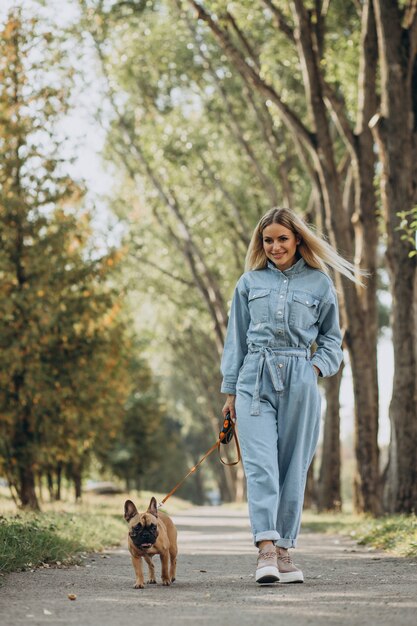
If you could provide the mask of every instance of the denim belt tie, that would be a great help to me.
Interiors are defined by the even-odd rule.
[[[306,348],[273,348],[265,346],[260,347],[254,346],[249,346],[249,353],[259,353],[259,358],[256,381],[251,406],[250,414],[255,416],[260,415],[260,382],[264,371],[265,363],[268,369],[275,392],[280,392],[284,390],[284,386],[281,374],[276,366],[276,358],[280,356],[293,356],[310,358],[310,351]]]

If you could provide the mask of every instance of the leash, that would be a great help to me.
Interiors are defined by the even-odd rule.
[[[241,458],[240,446],[235,428],[235,425],[230,416],[229,412],[224,419],[222,430],[220,431],[218,439],[197,463],[197,464],[192,467],[184,477],[163,499],[156,507],[159,508],[171,497],[190,475],[196,471],[197,469],[212,452],[217,448],[218,450],[220,460],[223,465],[230,466],[236,465],[240,462]],[[229,462],[224,461],[221,455],[220,448],[220,444],[227,444],[228,444],[234,437],[238,456],[237,461]]]

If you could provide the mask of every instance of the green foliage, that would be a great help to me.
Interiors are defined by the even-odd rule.
[[[398,230],[403,232],[401,239],[406,242],[411,244],[414,249],[410,250],[409,256],[410,258],[417,255],[417,206],[409,211],[403,211],[398,213],[398,216],[401,221]]]
[[[85,468],[93,447],[114,436],[123,413],[123,403],[129,391],[129,384],[125,379],[125,366],[129,342],[123,310],[123,291],[118,280],[118,265],[123,256],[123,250],[110,250],[101,256],[92,243],[91,214],[82,208],[83,188],[65,174],[54,130],[59,117],[66,109],[67,83],[48,86],[51,82],[50,72],[56,57],[52,34],[35,20],[23,21],[18,11],[10,15],[0,38],[0,119],[2,139],[0,143],[0,238],[1,242],[0,261],[1,290],[0,307],[0,344],[2,351],[0,370],[0,466],[23,505],[37,507],[33,475],[65,465],[78,474]],[[33,55],[32,46],[37,44],[37,55]]]
[[[186,471],[184,445],[181,437],[180,424],[167,415],[165,407],[161,405],[159,387],[153,380],[149,368],[136,356],[140,350],[137,345],[131,355],[128,374],[135,383],[125,404],[123,418],[117,430],[117,435],[111,443],[97,451],[97,455],[103,466],[110,469],[117,476],[125,481],[128,489],[170,490]]]

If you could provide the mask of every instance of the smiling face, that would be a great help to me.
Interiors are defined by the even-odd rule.
[[[274,223],[265,227],[262,233],[264,251],[268,259],[272,261],[278,269],[282,271],[287,269],[293,265],[296,261],[297,244],[300,242],[300,238],[295,235],[292,231],[279,224]]]

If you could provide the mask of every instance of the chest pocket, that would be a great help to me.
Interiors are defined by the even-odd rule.
[[[289,322],[292,326],[303,329],[307,329],[314,325],[318,321],[319,313],[320,299],[310,293],[298,291],[294,291],[292,297],[290,317]]]
[[[251,320],[254,324],[263,323],[268,321],[269,317],[269,306],[271,289],[251,289],[249,293],[248,299],[248,303]]]

